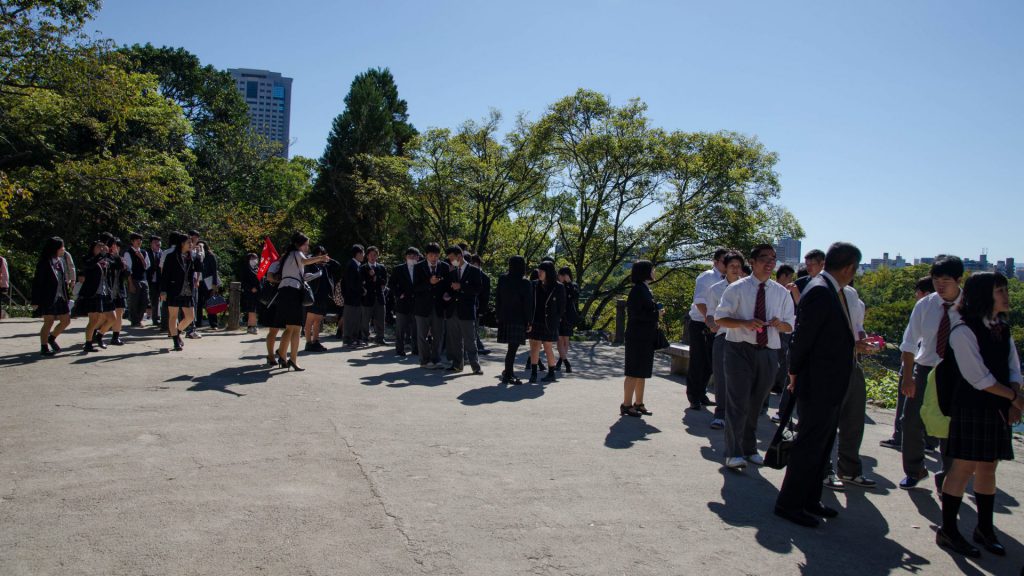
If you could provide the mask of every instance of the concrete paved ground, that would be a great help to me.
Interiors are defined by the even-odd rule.
[[[219,333],[187,343],[184,353],[167,353],[168,341],[150,329],[131,331],[129,345],[86,356],[80,354],[81,320],[63,340],[69,349],[54,360],[37,357],[36,321],[0,321],[0,575],[271,575],[737,574],[1018,574],[1024,561],[1024,519],[1017,499],[1024,485],[1024,468],[1016,461],[1000,468],[996,521],[1010,557],[961,560],[934,546],[934,530],[941,513],[931,489],[907,494],[895,486],[901,476],[898,454],[877,445],[891,430],[892,412],[871,411],[863,451],[867,469],[881,481],[878,490],[826,494],[824,501],[843,510],[840,518],[812,531],[785,523],[770,513],[783,472],[767,469],[733,473],[721,469],[721,432],[708,431],[709,413],[682,413],[685,391],[662,359],[646,398],[655,415],[644,420],[619,419],[621,349],[576,346],[576,373],[548,386],[497,387],[500,357],[491,355],[483,376],[428,374],[380,347],[345,353],[330,339],[328,353],[301,358],[308,371],[299,374],[260,368],[264,344],[250,335]],[[973,503],[968,499],[962,526],[973,529]],[[772,429],[766,422],[760,437],[767,440]]]

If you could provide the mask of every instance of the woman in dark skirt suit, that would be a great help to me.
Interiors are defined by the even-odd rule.
[[[192,323],[194,318],[193,293],[196,288],[194,263],[191,256],[192,252],[191,240],[189,236],[180,232],[175,232],[170,235],[171,251],[165,256],[161,271],[161,301],[167,301],[169,336],[173,342],[173,350],[178,351],[183,350],[183,342],[180,333]],[[182,317],[179,321],[179,311]]]
[[[497,321],[498,325],[497,342],[508,344],[505,359],[505,369],[502,374],[502,384],[522,385],[522,381],[514,376],[514,363],[519,347],[526,343],[526,334],[535,312],[535,298],[533,284],[525,278],[526,264],[524,257],[516,255],[508,259],[508,271],[500,276],[497,283],[495,304],[497,312]]]
[[[279,323],[277,319],[277,300],[276,291],[281,279],[280,273],[282,261],[278,260],[269,265],[267,273],[261,282],[274,287],[275,295],[267,306],[260,306],[260,323],[269,329],[265,339],[267,351],[267,366],[271,368],[278,366],[282,368],[287,368],[287,359],[280,347],[275,353],[275,345],[278,333],[284,330],[284,325]]]
[[[70,323],[70,313],[68,288],[70,279],[65,269],[64,258],[65,249],[63,240],[57,236],[47,240],[38,260],[32,290],[32,304],[36,311],[43,319],[43,325],[40,331],[41,355],[50,357],[61,350],[56,340]],[[55,321],[57,326],[53,328]]]
[[[553,348],[558,339],[558,331],[564,314],[566,297],[564,286],[558,282],[554,263],[545,260],[537,268],[538,278],[534,283],[535,309],[530,328],[527,334],[530,345],[531,374],[529,382],[533,383],[537,382],[539,352],[543,346],[547,360],[548,372],[542,381],[551,382],[556,380],[554,355]]]
[[[124,266],[121,258],[112,258],[109,253],[109,249],[105,241],[97,240],[92,244],[89,256],[85,261],[81,271],[82,286],[79,292],[79,303],[75,306],[82,313],[88,313],[88,321],[85,332],[86,343],[83,349],[86,352],[94,352],[97,347],[104,349],[108,346],[102,341],[102,334],[112,326],[114,321],[113,310],[114,303],[109,276]]]
[[[579,316],[578,307],[580,295],[579,286],[573,282],[572,272],[570,268],[564,267],[558,271],[559,280],[565,288],[566,294],[566,306],[559,329],[559,335],[557,347],[558,351],[558,361],[555,369],[561,370],[563,365],[566,373],[572,373],[572,369],[568,355],[570,344]]]
[[[654,356],[657,343],[658,322],[665,310],[658,307],[648,284],[654,280],[654,266],[650,261],[641,260],[634,263],[631,272],[632,288],[627,299],[627,323],[625,333],[625,366],[624,399],[620,407],[620,415],[637,416],[653,414],[645,408],[643,399],[645,380],[652,376]]]
[[[1005,548],[998,542],[993,525],[993,513],[996,488],[996,469],[999,460],[1013,460],[1012,425],[1019,421],[1024,404],[1021,394],[1021,370],[1019,358],[1005,319],[1010,307],[1006,277],[996,273],[974,273],[966,280],[959,309],[962,321],[951,329],[946,353],[936,370],[936,378],[943,378],[941,390],[952,384],[953,389],[948,411],[951,418],[944,456],[952,458],[952,464],[944,478],[941,495],[943,519],[942,526],[935,536],[938,545],[971,557],[980,557],[980,552],[957,529],[957,516],[967,484],[973,477],[978,523],[972,539],[994,555],[1006,555]]]
[[[111,271],[108,277],[111,287],[111,292],[113,303],[112,337],[109,344],[121,346],[125,344],[119,336],[123,327],[123,318],[125,309],[127,305],[127,291],[126,284],[128,275],[123,267]],[[109,257],[124,260],[120,238],[114,237],[107,241]]]
[[[258,334],[257,323],[257,315],[259,292],[259,280],[257,274],[259,259],[255,253],[248,253],[241,267],[240,274],[241,289],[240,310],[246,316],[247,334]]]
[[[305,324],[306,342],[305,351],[310,352],[323,352],[328,350],[320,342],[320,334],[324,318],[334,306],[333,297],[335,284],[335,280],[340,272],[341,266],[337,261],[329,259],[323,263],[310,265],[307,275],[314,294],[314,304],[307,308]],[[317,245],[312,252],[312,257],[323,256],[330,258],[327,251],[323,246]]]
[[[305,370],[296,363],[304,314],[303,297],[303,283],[306,277],[304,267],[329,260],[326,255],[307,257],[306,253],[309,249],[309,238],[301,233],[295,233],[285,254],[281,259],[281,276],[276,303],[277,309],[277,322],[285,326],[282,342],[282,349],[285,355],[289,357],[286,366],[297,371]]]

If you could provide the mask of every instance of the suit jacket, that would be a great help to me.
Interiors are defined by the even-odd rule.
[[[410,275],[407,265],[405,262],[394,267],[389,278],[389,286],[395,301],[395,312],[398,314],[413,314],[415,303],[414,279]]]
[[[376,304],[384,305],[385,301],[384,289],[387,285],[388,277],[388,272],[386,267],[382,264],[378,262],[372,265],[365,261],[360,268],[360,272],[364,288],[365,297],[362,303],[363,306],[372,306]],[[370,274],[371,268],[374,273],[372,277]]]
[[[660,316],[652,291],[646,283],[635,283],[628,294],[627,301],[627,322],[624,334],[626,338],[636,342],[651,343],[655,342],[657,338],[658,323]]]
[[[796,394],[802,401],[837,406],[842,403],[848,387],[855,360],[855,340],[848,320],[831,279],[820,274],[808,283],[799,303],[796,325],[789,350],[790,373],[796,375]]]
[[[446,304],[443,299],[443,295],[448,289],[449,265],[445,262],[439,260],[436,266],[435,275],[443,280],[434,285],[429,284],[431,276],[428,261],[423,259],[415,268],[414,288],[415,296],[414,315],[424,317],[429,316],[433,311],[443,317]]]
[[[478,268],[482,280],[481,289],[478,298],[478,308],[477,313],[480,315],[484,315],[488,310],[490,306],[491,288],[491,279],[482,269]]]
[[[361,266],[355,259],[351,258],[346,262],[342,278],[342,290],[346,306],[361,306],[364,299],[364,289],[363,278],[361,272]]]
[[[31,297],[31,304],[43,307],[49,306],[59,299],[70,300],[67,292],[69,278],[65,269],[63,281],[58,278],[57,272],[47,259],[46,261],[38,263],[33,283]],[[61,266],[65,265],[61,260]]]
[[[450,268],[448,280],[448,294],[451,299],[448,303],[446,311],[446,317],[452,317],[457,316],[459,320],[470,321],[476,320],[479,295],[483,285],[483,272],[478,268],[467,264],[460,279],[459,274],[459,268],[455,267]],[[452,286],[455,282],[459,284],[459,289],[455,290]]]
[[[511,277],[503,273],[498,280],[495,299],[498,322],[504,325],[508,324],[525,326],[532,323],[535,311],[535,298],[533,284],[525,278],[517,278]]]
[[[144,251],[148,254],[150,265],[147,271],[147,280],[150,285],[154,287],[158,287],[160,283],[160,251],[154,251],[149,248]]]

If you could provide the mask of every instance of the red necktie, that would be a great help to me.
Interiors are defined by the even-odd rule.
[[[948,340],[951,328],[949,314],[949,310],[953,305],[953,303],[943,303],[943,314],[938,328],[936,344],[936,351],[940,358],[944,358],[948,345]]]
[[[757,295],[754,314],[755,318],[766,322],[766,294],[765,283],[760,283]],[[767,347],[768,339],[767,327],[762,327],[756,334],[756,339],[758,347]]]

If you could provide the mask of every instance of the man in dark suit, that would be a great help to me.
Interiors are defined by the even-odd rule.
[[[448,303],[445,313],[445,323],[447,335],[446,351],[451,364],[447,371],[458,372],[464,371],[464,362],[468,359],[474,374],[482,374],[476,346],[476,324],[479,294],[482,287],[482,274],[480,270],[466,261],[463,251],[459,246],[450,246],[446,252],[450,265],[448,290],[443,297]]]
[[[394,309],[396,316],[396,355],[405,357],[405,348],[407,337],[412,343],[412,353],[416,355],[418,350],[415,318],[414,314],[415,298],[414,282],[415,278],[415,268],[420,260],[420,251],[414,247],[410,247],[406,250],[404,262],[394,267],[389,279],[389,286],[394,299]]]
[[[805,254],[804,261],[804,265],[807,275],[799,277],[793,283],[798,291],[794,293],[794,298],[799,305],[799,296],[806,288],[809,283],[823,271],[826,257],[825,253],[819,249],[813,249]]]
[[[364,249],[362,245],[354,244],[350,253],[352,257],[345,266],[342,278],[342,288],[344,300],[343,323],[343,341],[346,346],[357,346],[363,342],[361,335],[363,323],[362,318],[365,289],[361,272],[361,267],[364,256]]]
[[[441,340],[444,332],[444,312],[447,304],[443,298],[448,289],[449,268],[448,264],[440,260],[440,246],[434,242],[425,247],[426,259],[415,266],[414,275],[414,314],[416,318],[418,346],[421,367],[434,369],[441,368],[440,359]]]
[[[386,344],[385,337],[385,289],[387,285],[388,273],[386,267],[377,261],[379,250],[374,245],[366,249],[365,260],[360,269],[364,287],[364,292],[361,335],[364,340],[369,340],[369,330],[372,322],[375,334],[375,342],[380,345]]]
[[[818,517],[832,518],[838,515],[837,511],[821,504],[822,477],[836,435],[840,409],[846,394],[858,350],[871,351],[871,343],[856,338],[843,288],[855,277],[862,254],[856,246],[842,242],[831,245],[825,259],[824,271],[808,283],[800,299],[796,325],[790,349],[790,373],[800,415],[797,438],[793,444],[784,480],[775,505],[775,514],[802,526],[813,527],[819,524]]]

